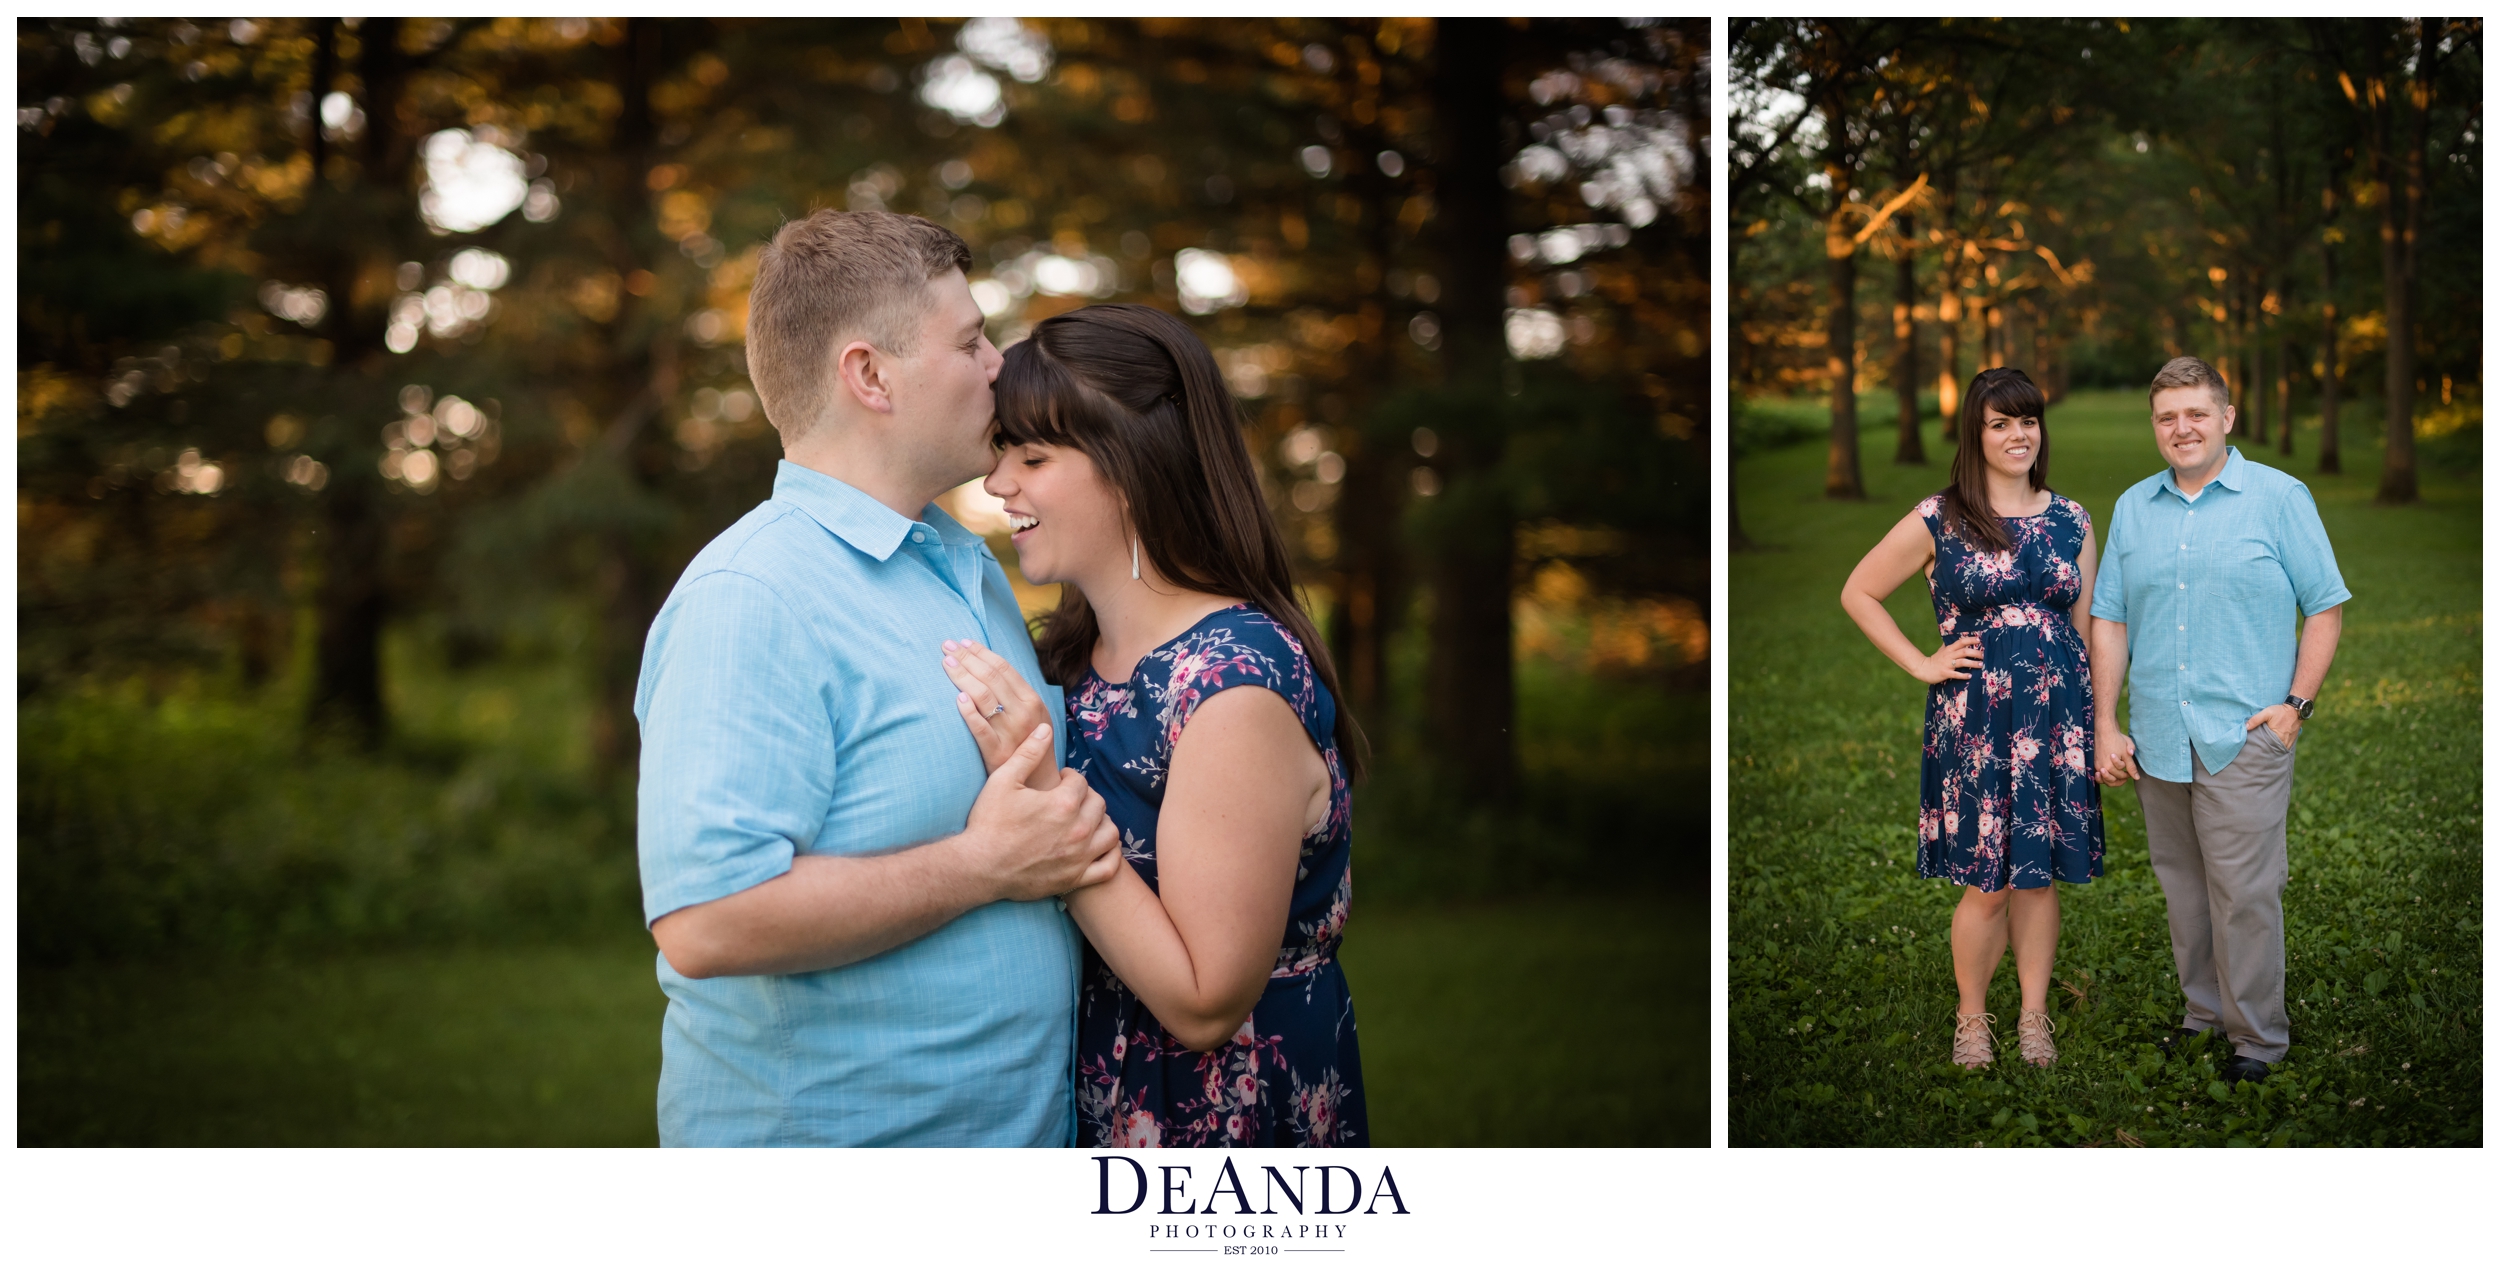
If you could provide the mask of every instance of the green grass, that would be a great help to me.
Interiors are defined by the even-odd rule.
[[[2345,475],[2316,476],[2314,419],[2291,461],[2244,446],[2246,455],[2282,464],[2312,487],[2354,600],[2296,772],[2286,908],[2293,1048],[2264,1085],[2225,1086],[2214,1075],[2225,1049],[2162,1059],[2150,1044],[2180,1013],[2162,908],[2133,792],[2109,791],[2106,877],[2060,891],[2065,919],[2051,1003],[2063,1060],[2051,1070],[2030,1069],[2003,1052],[1993,1069],[1969,1073],[1946,1063],[1955,997],[1947,942],[1954,887],[1913,877],[1922,688],[1874,652],[1838,607],[1838,588],[1856,559],[1917,500],[1941,486],[1949,453],[1929,430],[1930,467],[1894,467],[1884,435],[1865,441],[1868,501],[1842,504],[1821,498],[1823,446],[1802,443],[1753,457],[1737,466],[1745,532],[1767,548],[1730,559],[1731,1140],[1740,1145],[2249,1145],[2479,1145],[2482,1139],[2481,500],[2478,462],[2449,459],[2479,431],[2446,438],[2426,450],[2420,506],[2376,507],[2377,451],[2357,428],[2345,434]],[[2159,467],[2138,395],[2092,392],[2051,410],[2052,484],[2106,523],[2118,492]],[[1888,605],[1915,641],[1936,644],[1924,585],[1911,582]],[[1990,1001],[2000,1016],[2017,1010],[2010,956]]]
[[[593,945],[371,951],[310,961],[94,965],[20,972],[19,1144],[30,1146],[628,1146],[653,1144],[661,999],[647,940]],[[1380,1145],[1700,1145],[1707,1142],[1706,912],[1700,903],[1581,898],[1492,907],[1360,910],[1350,927],[1345,960],[1357,1001],[1374,1132]],[[1593,1016],[1606,1016],[1604,1041],[1586,1040]]]

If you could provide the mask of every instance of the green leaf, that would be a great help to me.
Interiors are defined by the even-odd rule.
[[[2386,970],[2375,970],[2363,978],[2363,988],[2368,995],[2375,997],[2384,991],[2390,982],[2390,976]]]
[[[2207,1094],[2218,1102],[2228,1103],[2231,1098],[2231,1087],[2223,1081],[2217,1080],[2207,1083]]]

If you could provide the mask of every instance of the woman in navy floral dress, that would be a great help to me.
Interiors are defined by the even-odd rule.
[[[1350,779],[1363,747],[1339,705],[1333,669],[1294,593],[1283,547],[1214,358],[1180,320],[1151,308],[1102,304],[1051,318],[1007,352],[996,388],[1001,459],[984,486],[1005,504],[1024,577],[1065,587],[1035,645],[1047,678],[1064,690],[1068,766],[1100,795],[1127,864],[1064,897],[1088,944],[1077,1010],[1075,1093],[1081,1146],[1353,1146],[1370,1144],[1351,995],[1337,956],[1352,899]],[[1032,690],[983,647],[949,642],[946,659],[966,722],[994,771],[1045,716]]]
[[[2104,831],[2093,757],[2094,721],[2088,645],[2094,562],[2091,519],[2081,506],[2046,489],[2045,399],[2020,370],[1994,368],[1975,377],[1961,411],[1952,485],[1917,505],[1859,565],[1844,588],[1843,605],[1878,648],[1929,686],[1921,773],[1918,872],[1963,886],[1951,933],[1959,994],[1953,1061],[1970,1067],[1994,1061],[1986,994],[2010,940],[2015,953],[2022,1008],[2018,1036],[2025,1061],[2045,1067],[2057,1058],[2046,1008],[2059,922],[2054,882],[2087,883],[2103,872]],[[1900,582],[1925,569],[1943,644],[1934,654],[1920,654],[1881,605]]]
[[[1209,615],[1180,637],[1148,653],[1126,683],[1109,683],[1089,668],[1067,694],[1069,766],[1082,771],[1120,827],[1125,855],[1148,886],[1157,885],[1156,827],[1173,746],[1198,706],[1221,691],[1247,685],[1275,691],[1289,702],[1329,770],[1328,810],[1301,842],[1287,928],[1262,996],[1228,1043],[1202,1055],[1173,1037],[1089,945],[1078,1010],[1078,1107],[1081,1128],[1096,1145],[1354,1145],[1368,1141],[1350,997],[1336,954],[1351,901],[1351,797],[1333,739],[1334,699],[1317,681],[1300,641],[1277,621],[1252,606],[1236,605]]]

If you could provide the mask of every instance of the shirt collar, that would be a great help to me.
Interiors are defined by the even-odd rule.
[[[2227,456],[2223,467],[2204,487],[2209,488],[2218,485],[2236,492],[2245,491],[2243,469],[2246,460],[2236,446],[2229,446],[2227,450]],[[2190,499],[2177,487],[2175,470],[2165,470],[2163,477],[2163,487],[2183,501]]]
[[[785,460],[778,463],[772,499],[794,505],[852,547],[881,562],[893,555],[915,523],[867,494],[831,476]],[[938,528],[943,537],[946,526]]]

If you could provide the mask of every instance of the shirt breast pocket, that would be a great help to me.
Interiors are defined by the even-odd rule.
[[[2215,597],[2253,611],[2290,600],[2290,582],[2273,539],[2253,531],[2236,533],[2218,540],[2207,556],[2205,568]]]

